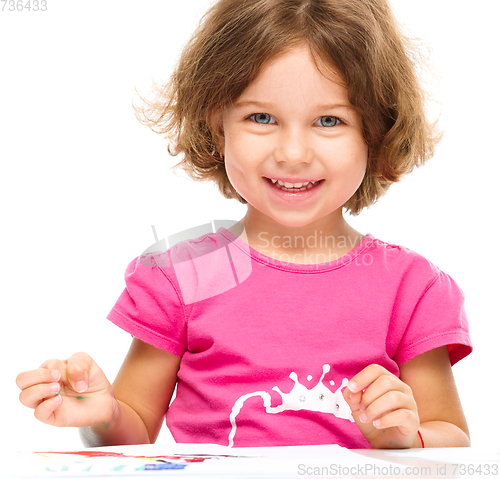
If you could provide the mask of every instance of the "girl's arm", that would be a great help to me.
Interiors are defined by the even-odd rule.
[[[114,393],[117,400],[113,416],[111,420],[92,427],[81,428],[80,433],[82,440],[86,447],[114,445],[154,443],[159,433],[175,387],[181,358],[165,351],[161,350],[134,338],[131,347],[113,384]]]
[[[371,364],[351,379],[343,394],[350,407],[357,426],[373,448],[399,448],[422,447],[418,431],[419,431],[426,447],[455,447],[470,446],[469,432],[452,373],[447,346],[443,346],[422,354],[400,365],[400,378],[397,377],[378,364]]]
[[[410,387],[417,405],[420,422],[419,430],[424,441],[425,447],[453,447],[470,446],[470,440],[469,431],[456,386],[451,368],[447,345],[427,352],[412,359],[400,365],[400,379]],[[420,438],[417,436],[413,447],[421,447]]]

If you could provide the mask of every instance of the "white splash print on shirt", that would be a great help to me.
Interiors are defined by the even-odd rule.
[[[276,386],[271,389],[278,392],[282,399],[282,404],[275,407],[271,407],[271,398],[270,394],[264,391],[259,391],[247,394],[238,398],[233,407],[230,416],[230,421],[232,428],[229,437],[229,447],[233,447],[236,430],[236,417],[241,410],[245,401],[251,397],[258,396],[262,397],[266,413],[274,414],[286,411],[293,411],[306,410],[310,411],[334,414],[337,418],[347,419],[354,423],[350,408],[342,394],[342,388],[346,387],[348,383],[348,379],[344,378],[340,387],[334,393],[322,383],[325,376],[330,370],[330,365],[326,363],[323,367],[323,373],[317,384],[312,389],[308,389],[298,381],[298,377],[295,372],[291,372],[289,376],[295,383],[289,394],[284,393]],[[330,381],[331,386],[335,384],[334,381]],[[310,380],[311,376],[306,379]]]

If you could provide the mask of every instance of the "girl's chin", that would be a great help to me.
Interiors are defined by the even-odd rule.
[[[249,211],[252,217],[252,221],[261,223],[264,229],[266,225],[281,228],[299,229],[313,225],[314,223],[318,223],[318,227],[321,229],[320,223],[323,218],[325,221],[325,226],[324,230],[328,230],[327,225],[331,226],[334,220],[331,216],[330,218],[313,216],[309,214],[300,214],[296,211],[294,212],[272,211],[259,209],[248,203]]]

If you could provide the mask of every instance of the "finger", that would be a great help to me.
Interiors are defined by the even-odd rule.
[[[62,374],[62,372],[65,368],[65,361],[62,361],[58,359],[50,359],[46,361],[39,367],[42,369],[52,369],[59,370]]]
[[[59,395],[41,402],[35,409],[35,413],[34,414],[36,418],[43,423],[51,425],[54,425],[55,421],[55,417],[54,414],[57,409],[62,403],[63,398]]]
[[[391,390],[371,403],[366,408],[360,416],[360,421],[364,423],[371,423],[385,415],[395,410],[404,409],[409,411],[414,409],[415,404],[411,397],[400,391]]]
[[[49,398],[52,398],[60,394],[61,385],[57,382],[46,384],[39,384],[25,389],[20,393],[19,398],[21,403],[25,406],[33,409],[37,407],[43,401]]]
[[[346,387],[343,392],[344,398],[351,409],[351,413],[353,418],[361,432],[363,433],[365,426],[364,424],[360,424],[359,420],[359,416],[364,412],[360,409],[362,393],[354,393],[350,392]]]
[[[409,405],[410,397],[412,400],[413,396],[411,388],[395,376],[389,373],[390,374],[383,374],[376,379],[362,394],[362,395],[359,407],[363,411],[375,403],[381,398],[392,392],[396,392],[407,397],[408,401],[405,402],[405,405]],[[392,409],[399,407],[396,403]]]
[[[362,397],[362,393],[361,392],[357,393],[353,393],[347,388],[346,387],[343,391],[343,396],[347,403],[350,407],[352,412],[354,412],[359,410],[360,402]]]
[[[71,387],[78,393],[83,393],[88,389],[89,383],[89,372],[92,366],[93,360],[86,353],[76,353],[67,360],[67,369],[66,367],[67,380]]]
[[[360,392],[368,388],[376,379],[382,375],[393,375],[383,367],[377,364],[371,364],[365,368],[359,373],[354,376],[349,382],[347,386],[350,391],[354,393]]]
[[[373,426],[377,429],[384,429],[394,427],[398,427],[402,434],[414,434],[418,428],[419,423],[418,421],[418,417],[415,413],[408,409],[402,408],[391,412],[377,419],[373,422]]]
[[[61,373],[56,369],[39,369],[20,373],[17,377],[16,382],[17,386],[22,390],[32,387],[38,384],[44,383],[57,382],[61,379]]]
[[[43,369],[55,370],[60,372],[61,376],[59,380],[62,384],[67,382],[66,375],[66,361],[61,360],[57,359],[50,359],[46,361],[39,367]]]

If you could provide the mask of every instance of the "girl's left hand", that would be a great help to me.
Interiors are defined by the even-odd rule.
[[[350,407],[355,421],[358,427],[373,448],[388,448],[393,449],[413,447],[420,423],[417,407],[411,388],[397,377],[381,366],[372,363],[351,379],[348,386],[343,392],[344,398]],[[351,383],[356,383],[356,387],[349,389]]]

